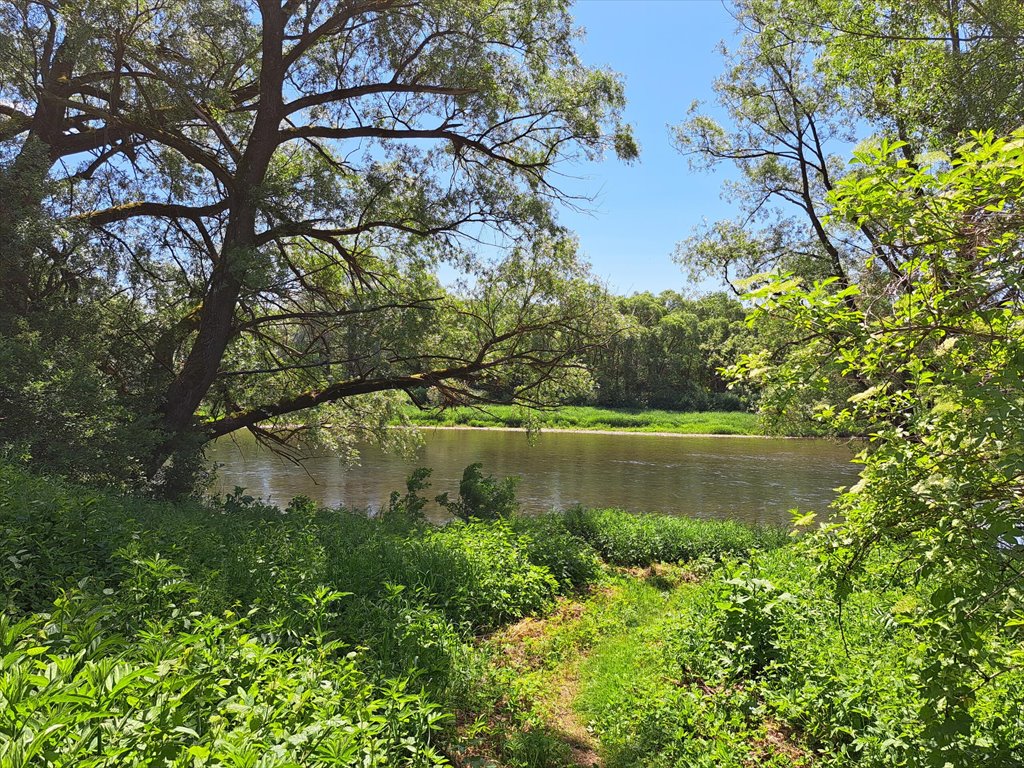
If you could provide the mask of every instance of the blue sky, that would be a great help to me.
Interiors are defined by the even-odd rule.
[[[672,147],[669,126],[682,121],[692,100],[713,101],[712,82],[724,69],[720,54],[715,50],[719,41],[734,39],[735,23],[720,0],[577,0],[572,13],[588,33],[580,53],[586,64],[610,67],[625,76],[627,101],[626,118],[632,124],[642,152],[639,162],[629,167],[610,156],[602,162],[564,169],[579,179],[567,186],[574,192],[595,197],[588,214],[565,211],[560,220],[578,233],[583,254],[592,263],[595,274],[617,293],[690,289],[707,290],[715,285],[689,286],[683,273],[671,258],[676,243],[704,219],[711,221],[730,216],[730,208],[718,195],[724,172],[713,174],[689,171],[687,160]]]

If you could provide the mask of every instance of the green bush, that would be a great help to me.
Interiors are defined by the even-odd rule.
[[[525,548],[527,556],[534,565],[545,567],[558,581],[561,593],[581,590],[596,581],[601,573],[601,562],[595,550],[584,540],[568,531],[562,514],[555,512],[537,516],[517,516],[510,520],[513,530],[526,535],[520,539]]]
[[[757,676],[770,664],[779,660],[783,652],[779,635],[780,627],[787,604],[796,602],[793,596],[780,590],[768,580],[757,576],[746,563],[730,568],[726,575],[731,577],[720,581],[715,603],[716,613],[710,640],[720,655],[722,667],[729,676],[737,678]]]
[[[425,594],[432,595],[453,619],[467,621],[479,628],[490,628],[503,621],[516,619],[548,608],[560,586],[547,567],[531,563],[528,554],[532,541],[528,536],[515,533],[508,521],[456,523],[427,532],[409,551],[414,553],[414,567]]]
[[[483,475],[481,471],[482,463],[472,463],[465,468],[459,487],[459,497],[451,501],[447,492],[436,497],[436,501],[459,520],[468,521],[473,519],[490,520],[512,517],[518,509],[516,495],[517,477],[511,476],[499,481],[491,475]]]

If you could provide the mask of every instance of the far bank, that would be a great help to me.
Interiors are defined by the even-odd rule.
[[[509,428],[554,430],[620,432],[641,432],[670,434],[759,436],[764,434],[756,414],[739,411],[684,412],[660,410],[617,409],[586,406],[565,406],[548,410],[535,410],[509,405],[493,405],[484,407],[459,407],[442,410],[421,410],[411,407],[406,410],[406,416],[411,424],[419,426]]]

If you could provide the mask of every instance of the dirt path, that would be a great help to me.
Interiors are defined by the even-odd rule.
[[[529,704],[532,714],[540,720],[544,729],[567,748],[573,768],[599,768],[603,765],[599,753],[599,744],[575,709],[574,703],[580,687],[579,675],[581,666],[589,651],[588,642],[578,631],[587,618],[588,605],[574,600],[560,600],[555,611],[545,618],[528,618],[506,628],[489,639],[489,643],[498,650],[501,664],[523,676],[532,675],[537,678],[536,695]],[[602,596],[609,601],[614,600],[614,590],[608,588]]]

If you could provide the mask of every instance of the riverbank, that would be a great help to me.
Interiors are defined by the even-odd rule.
[[[809,438],[782,436],[768,436],[761,434],[745,434],[729,432],[690,432],[656,431],[644,429],[561,428],[541,427],[543,433],[566,434],[627,435],[637,435],[657,437],[702,438],[780,439],[784,440]],[[536,430],[526,427],[453,425],[429,425],[425,424],[406,427],[394,427],[397,428],[469,431],[509,432],[513,433],[528,434]]]
[[[442,411],[424,411],[409,407],[404,414],[412,425],[425,426],[528,429],[539,428],[550,431],[595,431],[608,433],[635,432],[665,434],[758,436],[763,434],[755,414],[740,412],[682,412],[655,410],[614,409],[583,406],[564,406],[553,410],[537,411],[527,410],[517,406],[498,406],[483,409],[466,407],[449,408]]]
[[[782,531],[729,523],[576,508],[560,514],[430,526],[419,520],[416,488],[396,497],[378,520],[297,500],[282,511],[237,494],[215,504],[163,503],[120,497],[0,466],[0,659],[0,696],[0,763],[97,766],[117,764],[206,766],[255,763],[271,753],[282,764],[305,766],[490,766],[494,768],[848,766],[931,765],[942,755],[956,764],[1019,765],[1024,758],[1024,673],[1015,668],[976,687],[963,744],[941,753],[917,692],[925,664],[918,638],[897,618],[925,587],[881,578],[847,597],[841,625],[830,592],[813,563]],[[981,637],[977,674],[984,679],[986,658],[1008,652]]]

